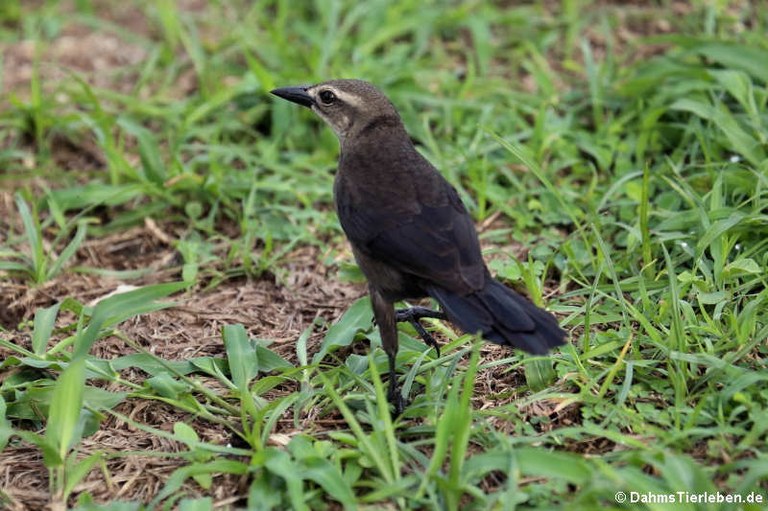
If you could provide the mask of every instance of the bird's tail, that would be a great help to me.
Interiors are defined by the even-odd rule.
[[[552,348],[563,344],[566,334],[559,326],[554,315],[538,307],[522,296],[488,276],[484,289],[465,295],[460,295],[436,286],[429,286],[428,293],[439,302],[451,321],[467,333],[479,332],[486,340],[502,345],[520,348],[534,354],[543,354]]]

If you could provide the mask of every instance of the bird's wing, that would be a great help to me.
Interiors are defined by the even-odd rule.
[[[420,203],[398,208],[373,208],[363,204],[341,203],[337,210],[345,233],[355,247],[367,256],[388,264],[405,274],[410,274],[451,291],[463,294],[482,288],[485,280],[485,269],[474,224],[454,188],[440,178],[438,200],[434,200],[436,190],[431,190],[431,204]]]

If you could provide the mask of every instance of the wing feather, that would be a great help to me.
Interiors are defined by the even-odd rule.
[[[418,203],[418,209],[400,207],[384,208],[380,207],[370,208],[350,200],[337,201],[338,214],[345,233],[356,248],[367,256],[391,265],[405,274],[409,274],[457,293],[467,293],[484,287],[485,269],[474,224],[455,190],[441,177],[438,183],[444,190],[431,190],[431,203]]]

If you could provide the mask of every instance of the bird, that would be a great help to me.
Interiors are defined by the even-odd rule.
[[[397,415],[403,412],[405,401],[398,387],[396,364],[398,345],[397,323],[410,322],[427,345],[439,350],[439,345],[419,321],[424,318],[446,319],[468,334],[480,334],[486,341],[540,355],[565,343],[566,333],[559,325],[555,316],[493,278],[484,262],[474,222],[456,190],[415,147],[393,103],[371,83],[356,79],[336,79],[312,85],[281,87],[270,91],[272,95],[311,109],[334,131],[340,143],[340,153],[333,189],[337,215],[357,263],[367,280],[374,321],[379,330],[383,348],[388,358],[389,372],[388,399]],[[434,298],[441,311],[419,306],[397,309],[395,305],[403,300]]]

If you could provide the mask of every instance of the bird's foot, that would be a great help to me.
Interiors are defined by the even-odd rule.
[[[426,307],[415,306],[396,310],[396,321],[399,322],[419,320],[423,318],[430,318],[446,320],[447,318],[446,312],[434,310]]]
[[[396,322],[409,322],[415,329],[426,344],[435,349],[438,359],[440,356],[440,349],[439,345],[432,335],[422,326],[419,320],[423,318],[448,319],[446,315],[443,311],[437,311],[424,307],[416,307],[396,310]]]
[[[388,400],[393,406],[393,410],[392,415],[393,419],[399,417],[403,412],[405,408],[405,401],[399,389],[399,387],[396,382],[390,382],[388,394]]]

